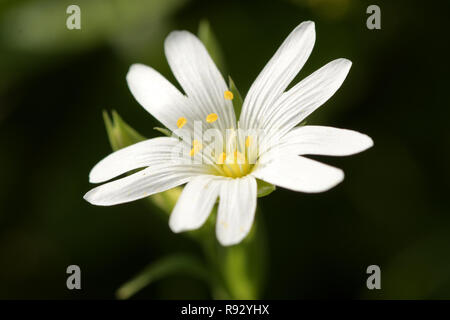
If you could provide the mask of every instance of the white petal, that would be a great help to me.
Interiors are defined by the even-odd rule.
[[[244,101],[240,123],[244,128],[251,129],[259,128],[265,117],[266,112],[281,95],[303,66],[307,60],[313,48],[315,40],[315,26],[313,22],[308,21],[302,23],[292,31],[277,51],[258,76],[252,85]]]
[[[159,73],[150,67],[140,64],[135,64],[130,67],[126,78],[129,88],[135,98],[143,107],[166,127],[173,131],[177,129],[177,120],[181,117],[185,117],[188,121],[185,128],[191,128],[192,122],[195,118],[195,111],[188,100],[184,95]]]
[[[94,166],[89,175],[89,179],[91,183],[98,183],[106,181],[129,171],[147,166],[174,161],[174,149],[179,143],[178,139],[169,137],[159,137],[143,141],[119,150],[109,155]]]
[[[268,130],[276,131],[281,134],[286,133],[294,127],[325,102],[337,91],[345,79],[350,69],[352,62],[346,59],[337,59],[324,66],[303,80],[286,92],[278,99],[267,118],[264,128]]]
[[[167,59],[172,71],[188,97],[199,110],[200,120],[204,122],[204,127],[218,127],[222,129],[235,127],[235,117],[232,102],[224,98],[224,92],[228,90],[227,86],[222,76],[203,45],[199,39],[191,33],[186,31],[174,31],[169,34],[165,41],[165,51]],[[212,113],[216,113],[219,117],[217,121],[213,124],[205,123],[206,116]]]
[[[342,181],[344,177],[343,171],[337,168],[306,158],[300,156],[288,155],[283,154],[276,157],[272,157],[271,160],[266,162],[261,158],[262,163],[252,172],[252,175],[260,179],[278,186],[295,191],[310,193],[322,192],[330,189]]]
[[[159,165],[147,168],[124,178],[107,183],[93,189],[84,195],[84,199],[95,205],[108,206],[128,202],[146,197],[153,194],[167,190],[187,182],[193,177],[197,175],[206,173],[203,167],[197,167],[185,165]]]
[[[287,152],[299,155],[318,155],[341,156],[347,156],[361,152],[373,146],[373,141],[369,136],[355,131],[323,126],[303,126],[292,130],[283,137],[280,142],[280,152]]]
[[[169,224],[172,231],[176,233],[189,230],[193,230],[201,227],[208,217],[219,194],[220,188],[220,184],[215,176],[203,175],[194,178],[185,186],[170,217]]]
[[[216,231],[217,237],[220,243],[225,246],[236,244],[243,240],[251,229],[253,222],[256,208],[257,192],[256,180],[251,176],[247,176],[239,179],[230,179],[221,183],[220,200],[216,225]]]

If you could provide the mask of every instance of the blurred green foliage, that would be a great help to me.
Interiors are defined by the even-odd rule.
[[[149,64],[175,83],[164,57],[163,40],[171,29],[186,29],[195,33],[202,18],[209,21],[222,49],[226,68],[244,96],[252,82],[287,34],[303,20],[316,21],[317,41],[311,57],[297,78],[301,79],[334,58],[346,57],[354,62],[347,80],[335,96],[308,119],[308,124],[320,124],[357,130],[369,134],[376,143],[372,149],[356,156],[343,158],[314,157],[319,160],[344,169],[346,177],[343,183],[327,193],[310,195],[278,189],[267,197],[260,199],[270,261],[265,277],[264,298],[450,298],[450,223],[448,194],[450,177],[450,135],[447,124],[449,117],[447,88],[446,9],[426,2],[377,1],[382,11],[382,30],[372,31],[365,28],[366,8],[372,2],[355,0],[205,1],[155,0],[151,1],[77,0],[82,12],[82,29],[69,31],[65,25],[67,0],[10,0],[0,2],[0,166],[2,170],[0,186],[0,298],[58,298],[67,299],[114,298],[115,290],[150,263],[179,252],[202,253],[195,241],[171,232],[155,206],[150,210],[144,201],[104,208],[90,206],[81,196],[92,187],[88,182],[88,174],[93,165],[111,151],[102,122],[102,110],[115,109],[145,137],[160,135],[152,128],[160,125],[140,107],[128,91],[124,76],[132,62]],[[135,298],[210,298],[210,292],[204,282],[181,275],[164,279],[140,291]],[[77,263],[82,269],[82,291],[70,291],[65,288],[66,266]],[[382,274],[382,291],[366,290],[366,267],[371,264],[380,265]],[[238,266],[241,256],[230,252],[223,262]],[[236,292],[245,287],[248,275],[241,275],[242,281],[230,285]]]

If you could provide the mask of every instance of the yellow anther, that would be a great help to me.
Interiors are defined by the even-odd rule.
[[[228,90],[224,92],[224,98],[227,100],[232,100],[234,96],[232,92]]]
[[[202,144],[197,140],[193,140],[193,147],[190,151],[190,155],[191,157],[195,155],[198,151],[202,149]]]
[[[236,150],[234,154],[235,160],[235,164],[236,162],[240,164],[246,163],[245,162],[246,160],[244,155],[241,153],[237,151]]]
[[[197,140],[193,140],[193,147],[195,147],[202,148],[202,144]]]
[[[228,165],[223,165],[222,169],[223,169],[224,172],[227,177],[233,177],[235,176],[233,172]]]
[[[226,153],[224,152],[222,152],[219,156],[217,160],[217,164],[223,164],[225,162],[226,158]]]
[[[177,124],[176,122],[178,128],[181,128],[186,124],[187,120],[185,117],[181,117],[177,120]]]
[[[212,113],[210,114],[206,117],[206,121],[209,123],[213,123],[214,122],[218,119],[218,115],[216,113]]]
[[[248,136],[246,139],[245,144],[246,147],[248,148],[251,144],[253,139],[252,136]]]

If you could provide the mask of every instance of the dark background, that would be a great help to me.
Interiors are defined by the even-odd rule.
[[[164,37],[173,29],[185,29],[195,32],[202,17],[209,20],[224,52],[227,68],[241,92],[245,93],[259,72],[291,30],[304,20],[315,20],[317,37],[314,51],[298,78],[304,77],[333,59],[344,57],[354,61],[349,76],[335,96],[309,118],[308,123],[346,128],[364,132],[373,138],[376,146],[361,154],[346,158],[315,157],[345,170],[346,180],[328,193],[308,195],[279,189],[271,195],[258,201],[268,234],[269,272],[263,298],[278,299],[318,298],[426,298],[450,298],[450,242],[449,177],[450,149],[448,85],[448,8],[443,8],[445,1],[382,1],[370,2],[353,0],[215,1],[162,0],[158,1],[118,0],[112,1],[11,0],[0,2],[0,298],[78,299],[114,298],[114,291],[149,263],[170,252],[195,252],[199,250],[195,243],[171,232],[166,222],[142,201],[111,207],[93,207],[81,198],[92,187],[88,182],[88,174],[93,165],[111,151],[100,112],[115,109],[139,132],[149,137],[159,135],[152,129],[157,123],[134,99],[127,88],[125,76],[130,64],[137,62],[149,64],[174,82],[162,50]],[[205,284],[182,276],[175,276],[155,283],[138,294],[136,298],[209,298]],[[82,269],[82,291],[66,290],[66,266],[77,263]],[[366,267],[372,264],[380,265],[382,274],[382,290],[369,291],[366,287]],[[66,30],[66,9],[71,3],[81,6],[82,30]],[[366,8],[370,3],[381,6],[382,30],[368,30]]]

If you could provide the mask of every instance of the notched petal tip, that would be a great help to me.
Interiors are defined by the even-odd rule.
[[[246,230],[242,232],[241,232],[239,236],[230,237],[224,236],[224,234],[216,232],[216,237],[219,244],[225,247],[227,247],[239,244],[240,243],[245,239],[250,231],[251,230]]]
[[[83,199],[90,203],[90,204],[94,205],[98,205],[95,200],[95,189],[93,189],[89,191],[83,196]]]
[[[97,206],[110,206],[116,204],[109,201],[105,200],[100,189],[98,189],[102,187],[100,186],[92,189],[87,192],[83,197],[84,201],[85,200],[91,204]]]
[[[197,230],[198,229],[203,226],[203,221],[200,223],[189,225],[190,226],[180,224],[180,222],[179,221],[175,221],[175,219],[169,218],[169,226],[170,230],[174,233],[180,233]],[[171,217],[173,216],[172,214]]]
[[[103,161],[100,161],[90,170],[89,175],[89,183],[94,183],[92,184],[100,183],[105,181],[101,175],[99,168],[100,168],[100,163]]]
[[[335,187],[342,182],[345,178],[345,174],[343,170],[338,168],[335,169],[339,171],[336,174],[336,179],[334,183],[335,184],[332,184],[327,188],[323,190],[317,192],[324,192],[329,190]]]
[[[170,37],[186,34],[187,35],[192,35],[192,33],[186,30],[173,30],[167,35],[166,40]]]
[[[370,143],[369,144],[368,148],[370,148],[374,146],[374,142],[372,138],[370,136],[366,135]]]
[[[312,21],[305,21],[298,25],[292,32],[292,34],[300,34],[304,36],[306,35],[310,40],[310,41],[315,42],[316,35],[315,28],[315,23]]]
[[[105,177],[99,173],[99,166],[98,165],[94,166],[89,173],[89,183],[97,184],[98,183],[104,182],[107,180],[109,180],[108,177]]]
[[[360,153],[370,148],[374,145],[374,142],[372,138],[366,134],[355,131],[349,131],[354,133],[356,136],[357,134],[358,140],[357,144],[358,148],[354,150],[354,152],[348,154],[348,155],[352,155]]]
[[[142,72],[146,71],[151,68],[143,64],[137,63],[135,63],[130,66],[126,75],[126,79],[128,84],[133,80],[135,76],[137,76]]]
[[[172,42],[181,40],[179,39],[182,38],[193,38],[198,39],[195,35],[190,32],[186,30],[173,30],[175,31],[171,31],[167,36],[164,41],[164,49],[167,50],[167,48]]]
[[[352,61],[346,58],[340,58],[336,60],[338,62],[349,69],[350,69],[352,65]]]
[[[147,68],[147,66],[143,64],[139,63],[134,63],[130,65],[128,73],[131,71],[141,68]]]
[[[338,68],[343,74],[347,75],[352,65],[352,61],[348,60],[350,59],[343,58],[340,58],[336,59],[331,62],[330,63],[334,64],[335,68]]]
[[[200,228],[203,224],[203,222],[192,224],[187,224],[180,221],[180,217],[179,216],[175,217],[174,212],[173,210],[170,216],[168,225],[169,225],[170,230],[174,233],[179,233],[196,230],[196,229]],[[191,214],[187,212],[186,212],[186,214]]]
[[[93,172],[93,169],[92,169],[89,174],[89,183],[94,183],[92,184],[98,183],[100,182],[95,175],[96,174],[91,173]]]
[[[126,81],[128,86],[131,91],[132,93],[134,88],[143,80],[140,79],[145,78],[146,71],[147,73],[149,68],[149,67],[145,65],[137,63],[138,64],[132,64],[129,69],[126,75]]]
[[[317,193],[321,193],[326,192],[332,189],[338,185],[343,181],[345,177],[345,173],[342,169],[333,167],[334,170],[335,168],[335,172],[334,181],[325,185],[318,185],[308,190],[301,191],[301,192],[314,194]]]
[[[217,237],[218,242],[223,246],[226,247],[239,244],[243,239],[244,237],[241,239],[233,239],[232,241],[229,239],[222,239],[221,237]]]
[[[187,230],[182,230],[184,229],[179,226],[179,224],[178,226],[176,222],[174,222],[174,219],[170,218],[169,219],[169,226],[170,230],[174,233],[180,233],[184,231],[189,231]]]
[[[310,20],[309,20],[302,22],[299,26],[299,27],[301,26],[309,28],[311,28],[315,29],[315,22]]]
[[[372,138],[369,136],[365,134],[360,134],[363,136],[364,140],[364,144],[365,148],[361,151],[364,151],[374,146],[374,142]]]

